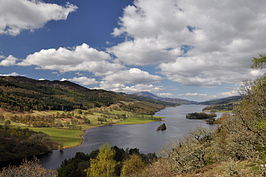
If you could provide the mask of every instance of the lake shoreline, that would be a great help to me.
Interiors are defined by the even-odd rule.
[[[65,146],[60,149],[61,148],[55,149],[52,150],[64,150],[76,147],[81,145],[84,141],[84,136],[88,130],[94,128],[110,126],[115,125],[135,125],[148,124],[154,122],[159,122],[164,121],[165,117],[161,117],[161,120],[147,120],[149,119],[139,120],[141,121],[123,123],[123,121],[107,124],[101,125],[96,125],[88,127],[89,128],[82,129],[83,134],[79,136],[80,140],[80,143],[76,145],[70,146]],[[158,111],[158,112],[161,111],[162,109]],[[154,114],[158,113],[157,112],[155,113]],[[164,107],[163,109],[165,109]],[[156,117],[158,117],[157,115]]]
[[[42,166],[47,169],[55,169],[59,168],[62,162],[66,159],[70,159],[75,157],[76,152],[81,152],[87,154],[97,149],[104,144],[108,144],[111,146],[116,146],[120,148],[137,148],[143,153],[152,153],[150,152],[159,153],[164,146],[184,137],[194,130],[200,127],[204,128],[208,128],[213,127],[205,123],[205,121],[199,120],[187,120],[185,117],[186,114],[193,111],[201,111],[204,106],[200,105],[183,105],[175,107],[168,107],[157,112],[153,116],[164,117],[166,118],[162,121],[167,125],[167,131],[156,131],[159,125],[161,125],[161,121],[150,120],[149,123],[138,122],[132,123],[132,122],[125,124],[119,124],[115,122],[111,124],[90,127],[90,128],[83,131],[82,142],[80,146],[76,146],[72,148],[64,149],[62,153],[58,150],[55,150],[40,159]]]

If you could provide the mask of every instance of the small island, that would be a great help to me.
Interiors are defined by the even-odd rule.
[[[165,123],[161,124],[157,129],[157,131],[165,131],[167,128]]]
[[[209,113],[199,112],[196,112],[192,113],[188,113],[186,116],[187,119],[214,119],[217,115],[213,113],[207,114]]]

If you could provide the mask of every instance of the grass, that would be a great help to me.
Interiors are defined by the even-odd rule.
[[[153,122],[158,121],[162,119],[162,117],[158,117],[149,115],[145,115],[135,114],[131,112],[124,111],[110,110],[107,109],[105,112],[99,112],[95,111],[88,114],[84,114],[85,110],[81,115],[77,109],[71,112],[57,111],[35,111],[26,113],[27,115],[40,116],[44,116],[60,114],[64,113],[66,114],[71,113],[75,115],[75,116],[80,115],[90,120],[90,125],[86,124],[81,121],[78,125],[82,129],[72,129],[64,127],[65,128],[49,127],[42,128],[36,127],[32,127],[28,125],[21,123],[11,122],[11,126],[17,127],[28,128],[34,131],[38,132],[42,132],[50,136],[51,140],[63,146],[63,148],[68,148],[80,145],[82,141],[82,135],[84,134],[84,130],[86,130],[89,128],[111,124],[117,124],[121,125],[126,124],[144,124]],[[14,114],[14,113],[1,110],[0,109],[0,113],[4,115],[6,119],[10,119],[11,116],[16,115],[20,116],[21,113]],[[67,122],[71,123],[69,118],[64,119],[60,118],[56,118],[55,123],[63,123]],[[102,118],[105,117],[106,121],[102,122],[99,122],[98,118]],[[4,121],[0,121],[0,125],[5,123]]]
[[[155,121],[159,121],[159,118],[158,120],[154,119],[154,120],[149,119],[135,118],[129,118],[127,119],[126,119],[122,121],[116,123],[114,123],[119,125],[128,124],[143,124],[150,123]]]
[[[34,131],[38,132],[42,132],[50,136],[51,140],[58,143],[63,145],[63,148],[67,148],[71,147],[78,146],[82,141],[83,130],[77,130],[58,128],[42,128],[26,127]]]

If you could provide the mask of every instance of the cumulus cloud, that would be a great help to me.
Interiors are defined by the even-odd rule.
[[[195,85],[210,86],[219,85],[225,83],[234,83],[242,80],[255,78],[258,71],[250,70],[251,58],[259,54],[266,54],[266,41],[262,39],[266,36],[266,1],[254,0],[255,1],[237,0],[233,1],[229,0],[219,2],[208,0],[157,0],[156,3],[152,0],[136,0],[133,5],[129,5],[124,9],[124,13],[119,22],[119,27],[114,29],[113,36],[125,36],[125,41],[109,49],[110,52],[118,57],[118,60],[128,65],[148,65],[159,64],[159,68],[166,77],[170,80],[188,85]]]
[[[69,14],[77,9],[77,6],[68,3],[64,6],[59,5],[50,3],[46,3],[39,0],[0,0],[0,34],[17,35],[23,30],[32,30],[40,28],[45,25],[48,21],[55,20],[66,20]]]
[[[129,65],[141,65],[158,64],[162,62],[172,61],[182,54],[182,51],[178,48],[169,48],[161,43],[161,41],[154,39],[142,38],[134,40],[124,42],[113,47],[108,50],[108,52],[109,52],[117,57],[117,60]]]
[[[145,71],[141,70],[137,68],[131,68],[127,70],[122,70],[112,74],[105,76],[102,80],[100,84],[100,87],[106,89],[116,91],[130,92],[139,91],[146,91],[156,90],[160,89],[152,84],[155,83],[161,80],[161,77],[157,75],[153,75]]]
[[[129,85],[121,84],[123,83],[111,84],[109,85],[105,83],[102,83],[99,88],[103,89],[110,90],[117,92],[133,93],[145,91],[150,92],[157,92],[162,90],[162,88],[153,84],[143,84]]]
[[[15,56],[10,55],[9,56],[5,58],[4,56],[1,56],[0,59],[2,58],[2,60],[0,60],[0,66],[11,66],[16,64],[17,60],[17,58],[13,57]]]
[[[125,70],[114,73],[115,74],[108,75],[104,78],[102,79],[106,82],[111,83],[120,83],[131,84],[144,83],[148,83],[158,81],[162,80],[161,79],[161,77],[157,75],[153,75],[145,71],[143,71],[137,68],[130,68],[129,70]]]
[[[163,63],[159,65],[161,71],[168,79],[173,81],[182,83],[186,85],[199,86],[213,86],[220,85],[224,83],[239,83],[244,80],[253,79],[263,75],[263,71],[249,68],[249,64],[245,65],[245,62],[241,62],[241,58],[245,56],[235,56],[235,59],[233,56],[228,56],[224,55],[223,59],[220,55],[214,54],[210,54],[209,56],[203,55],[205,56],[189,57],[182,57],[178,58],[175,62],[167,63]],[[238,61],[239,63],[235,61],[230,61],[230,57],[231,57]]]
[[[76,77],[68,79],[63,78],[62,80],[61,78],[61,81],[65,81],[66,80],[77,83],[82,85],[87,86],[95,84],[98,84],[98,81],[94,78],[89,78],[84,76],[82,77]]]
[[[86,71],[91,72],[97,75],[109,74],[117,70],[119,70],[124,67],[118,63],[114,63],[111,61],[111,57],[108,53],[91,48],[88,44],[83,43],[83,44],[75,47],[69,48],[61,47],[57,49],[44,49],[29,55],[21,62],[17,65],[23,66],[27,66],[34,65],[38,67],[36,68],[47,70],[56,70],[61,72],[80,71]]]

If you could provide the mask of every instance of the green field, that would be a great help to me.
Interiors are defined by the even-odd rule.
[[[61,129],[63,128],[40,128],[26,127],[37,132],[42,132],[50,136],[51,140],[58,143],[62,144],[64,148],[72,147],[75,146],[79,145],[82,141],[83,130]]]
[[[120,122],[114,123],[117,124],[121,125],[126,124],[143,124],[150,123],[156,121],[160,121],[158,120],[153,120],[138,118],[130,118],[126,119]]]
[[[27,128],[37,132],[42,132],[50,136],[51,140],[59,144],[58,148],[67,148],[77,146],[82,142],[82,135],[84,134],[84,130],[94,127],[115,124],[123,125],[124,124],[144,124],[156,121],[159,121],[163,118],[151,115],[136,114],[131,112],[118,110],[112,110],[108,108],[102,110],[98,109],[86,110],[76,110],[68,112],[60,111],[35,111],[23,113],[15,113],[4,111],[0,112],[5,118],[5,120],[12,120],[12,116],[16,115],[17,116],[49,116],[60,115],[64,114],[66,117],[61,116],[55,117],[53,125],[48,125],[51,127],[33,127],[30,123],[26,122],[21,123],[19,122],[9,121],[12,123],[8,126],[16,127]],[[71,125],[73,124],[72,120],[76,120],[74,129],[66,125]],[[60,125],[64,125],[61,127],[55,127],[56,123],[60,123]],[[0,121],[0,125],[4,125],[4,121]],[[89,123],[84,122],[84,120],[89,120]],[[67,116],[69,114],[72,116]]]

